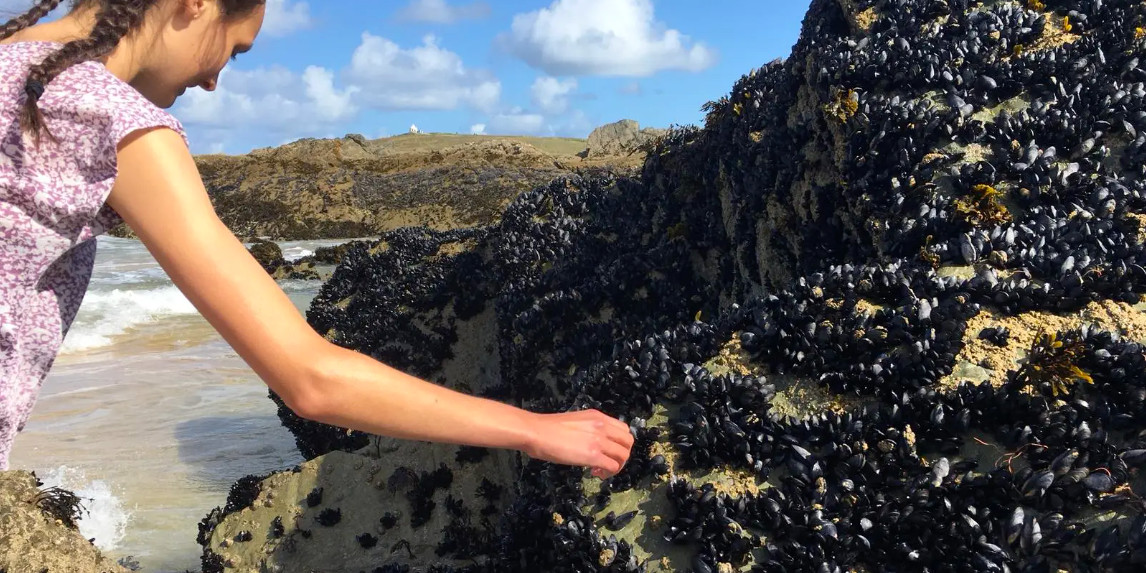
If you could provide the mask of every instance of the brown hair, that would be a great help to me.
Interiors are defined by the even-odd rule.
[[[147,10],[158,4],[160,0],[72,0],[72,11],[92,3],[99,5],[95,24],[88,37],[71,41],[36,65],[31,66],[25,85],[26,100],[19,121],[23,130],[31,132],[38,140],[41,132],[45,130],[43,117],[38,107],[38,101],[43,93],[45,86],[61,72],[74,64],[97,59],[114,51],[121,39],[141,26]],[[34,24],[61,4],[64,0],[39,0],[25,13],[9,21],[0,28],[0,41]],[[266,0],[218,0],[223,14],[229,16],[242,16],[262,4]]]

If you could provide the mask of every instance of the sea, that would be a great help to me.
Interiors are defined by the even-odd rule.
[[[201,549],[196,542],[199,521],[216,506],[223,506],[232,483],[243,476],[287,469],[302,461],[290,433],[281,426],[266,386],[187,300],[141,243],[135,240],[100,236],[92,282],[25,429],[16,439],[10,461],[12,468],[32,471],[47,485],[72,489],[84,501],[79,530],[107,555],[136,570],[151,573],[199,572]],[[277,282],[303,315],[321,286],[320,281],[281,280]],[[279,242],[286,260],[296,260],[323,246],[336,245],[353,239]]]

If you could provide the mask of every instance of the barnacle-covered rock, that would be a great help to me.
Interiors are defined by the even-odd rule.
[[[316,280],[321,278],[313,263],[313,259],[302,261],[288,262],[283,256],[281,249],[276,243],[263,239],[255,238],[248,250],[251,254],[268,273],[276,279]]]
[[[738,80],[728,95],[707,103],[705,126],[672,129],[652,145],[638,177],[601,172],[557,179],[517,197],[496,224],[462,231],[399,230],[351,249],[308,313],[309,323],[331,340],[434,381],[542,412],[594,407],[629,422],[638,442],[624,471],[608,480],[503,452],[452,468],[452,475],[483,475],[483,493],[503,504],[487,535],[471,536],[457,497],[410,496],[400,510],[449,518],[439,555],[397,549],[387,566],[421,565],[484,571],[1134,570],[1145,565],[1146,329],[1141,303],[1146,284],[1141,236],[1145,199],[1146,75],[1139,61],[1146,43],[1146,5],[1125,0],[979,2],[974,0],[813,0],[791,58],[767,64]],[[279,408],[310,464],[387,464],[388,440],[306,422]],[[434,466],[419,466],[403,479],[432,484]],[[342,545],[353,546],[363,531],[347,531]],[[224,510],[215,529],[232,526]]]
[[[76,529],[76,522],[83,514],[83,500],[67,490],[46,487],[31,473],[13,470],[0,472],[0,548],[0,571],[67,571],[79,573],[127,573],[128,569],[102,555],[92,540],[87,539]]]

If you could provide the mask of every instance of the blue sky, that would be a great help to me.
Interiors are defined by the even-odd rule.
[[[429,132],[587,136],[592,127],[627,117],[653,127],[702,122],[701,104],[726,94],[738,77],[773,59],[788,56],[797,37],[808,0],[724,0],[716,3],[687,0],[509,0],[490,2],[466,0],[332,0],[322,1],[268,0],[268,16],[254,49],[227,66],[214,93],[190,89],[170,111],[186,125],[194,152],[244,153],[253,148],[278,145],[302,137],[337,137],[353,132],[372,138],[405,133],[412,125]],[[27,5],[29,0],[0,0],[0,15]]]

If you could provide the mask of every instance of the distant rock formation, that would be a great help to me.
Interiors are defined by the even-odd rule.
[[[365,237],[406,226],[426,226],[439,230],[491,224],[516,196],[558,176],[603,168],[630,169],[640,164],[640,155],[578,157],[586,143],[578,139],[474,135],[429,134],[425,132],[371,140],[357,133],[334,139],[305,138],[279,147],[254,150],[246,155],[204,155],[195,159],[218,216],[238,236],[290,240]],[[112,236],[135,238],[126,224],[113,229]]]
[[[627,155],[640,150],[651,142],[667,133],[665,129],[649,128],[641,129],[637,121],[629,119],[624,119],[619,121],[598,127],[591,132],[588,138],[588,156],[593,157]]]

